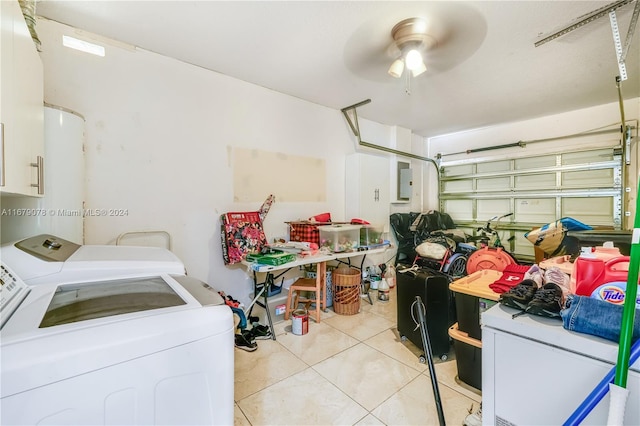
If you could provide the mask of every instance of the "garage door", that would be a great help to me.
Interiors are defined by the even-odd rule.
[[[441,163],[440,198],[440,210],[449,213],[458,226],[474,236],[475,229],[492,217],[512,213],[514,214],[499,224],[500,236],[503,242],[511,240],[507,248],[523,260],[533,259],[533,245],[524,238],[524,233],[543,224],[552,222],[561,217],[571,217],[589,225],[608,226],[620,229],[622,222],[622,149],[615,147],[511,159],[466,161],[462,163]]]

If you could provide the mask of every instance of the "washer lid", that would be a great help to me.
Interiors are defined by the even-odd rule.
[[[56,289],[38,328],[43,328],[82,321],[156,309],[183,305],[187,304],[160,276],[129,279],[60,285]]]
[[[202,306],[221,305],[225,305],[225,302],[221,295],[214,289],[206,283],[197,279],[184,275],[172,275],[170,276],[183,286]]]

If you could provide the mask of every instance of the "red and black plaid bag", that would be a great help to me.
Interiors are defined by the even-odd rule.
[[[289,240],[299,242],[307,242],[314,243],[319,245],[320,240],[318,226],[329,224],[327,223],[321,223],[305,221],[299,221],[297,222],[287,222],[289,225],[290,236]]]
[[[345,224],[349,222],[328,222],[324,223],[320,222],[302,221],[295,221],[293,222],[286,222],[289,226],[289,240],[299,242],[308,242],[320,245],[320,238],[318,226],[321,226],[337,224]]]

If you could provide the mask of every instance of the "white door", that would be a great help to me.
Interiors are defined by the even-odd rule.
[[[365,220],[375,225],[384,226],[384,231],[388,232],[389,227],[390,201],[390,161],[388,157],[366,154],[355,154],[347,157],[346,164],[346,198],[345,202],[346,210],[346,221],[356,218]]]

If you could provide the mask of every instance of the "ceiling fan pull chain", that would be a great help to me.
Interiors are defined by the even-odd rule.
[[[411,73],[409,72],[408,71],[405,75],[405,90],[406,94],[410,96],[411,94]]]

